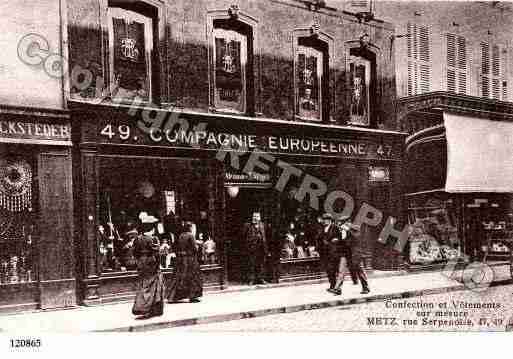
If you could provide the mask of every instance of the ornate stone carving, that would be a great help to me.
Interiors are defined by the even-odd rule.
[[[317,18],[314,18],[314,19],[310,27],[310,30],[311,36],[318,37],[319,37],[321,31],[321,27]]]
[[[235,19],[237,19],[239,16],[239,10],[240,10],[238,5],[236,4],[234,4],[230,6],[228,10],[228,15],[229,13],[230,18]]]

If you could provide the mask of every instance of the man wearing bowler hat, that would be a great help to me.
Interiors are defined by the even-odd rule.
[[[334,293],[340,259],[342,255],[341,240],[341,234],[339,229],[333,222],[333,216],[329,213],[323,213],[322,220],[323,229],[320,231],[318,239],[318,246],[320,249],[321,260],[325,266],[330,286],[327,290]]]

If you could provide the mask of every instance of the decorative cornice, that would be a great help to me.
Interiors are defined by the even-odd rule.
[[[500,119],[508,119],[513,120],[513,103],[488,99],[484,98],[457,94],[446,92],[432,92],[419,95],[404,97],[396,100],[397,108],[399,113],[405,114],[421,110],[430,111],[442,111],[464,113],[475,116]]]

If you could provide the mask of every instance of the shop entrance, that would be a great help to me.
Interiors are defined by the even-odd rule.
[[[273,205],[271,189],[258,187],[235,187],[231,186],[227,188],[227,214],[226,218],[227,244],[227,265],[228,279],[231,284],[242,284],[245,279],[245,265],[244,250],[242,234],[244,223],[250,222],[254,211],[259,211],[263,222],[268,225],[272,219],[272,213]],[[270,234],[268,230],[267,237],[270,242]]]

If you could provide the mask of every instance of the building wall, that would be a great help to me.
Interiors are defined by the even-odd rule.
[[[467,95],[476,96],[481,96],[480,86],[481,70],[481,55],[479,47],[481,42],[490,42],[505,47],[507,54],[500,53],[505,56],[505,79],[508,83],[508,92],[507,101],[513,101],[513,46],[512,42],[513,34],[513,4],[506,2],[448,1],[375,1],[375,9],[377,17],[395,24],[396,35],[406,35],[406,27],[408,22],[429,26],[430,33],[431,63],[431,91],[447,91],[444,72],[446,49],[443,39],[443,34],[448,33],[459,35],[466,38],[470,68],[470,84]],[[398,97],[407,96],[407,37],[401,37],[394,40],[396,48],[396,72]]]
[[[0,104],[20,106],[51,108],[58,109],[63,107],[63,84],[62,79],[49,76],[44,70],[42,63],[34,66],[30,66],[22,62],[17,54],[19,41],[28,34],[33,33],[47,40],[49,45],[48,53],[61,54],[61,31],[60,0],[39,0],[36,7],[34,2],[29,0],[3,0],[0,4],[0,17],[3,29],[0,33],[0,45],[3,55],[0,61],[0,78],[2,82],[0,89]]]
[[[349,89],[346,76],[345,42],[359,39],[366,31],[370,36],[370,41],[380,49],[378,60],[377,89],[378,93],[376,109],[380,128],[395,129],[395,121],[393,101],[395,95],[394,64],[393,51],[389,39],[393,31],[391,25],[378,22],[360,24],[354,19],[334,10],[324,9],[318,12],[309,11],[302,2],[289,0],[280,2],[271,0],[257,1],[242,0],[236,1],[212,0],[188,1],[184,0],[172,1],[165,0],[165,36],[159,47],[163,76],[161,90],[161,101],[172,105],[207,113],[209,95],[207,13],[211,10],[227,10],[230,5],[237,4],[242,12],[257,19],[260,56],[255,62],[261,66],[260,84],[257,88],[257,112],[266,117],[289,120],[293,118],[294,102],[293,73],[293,30],[297,28],[309,28],[315,18],[319,22],[321,30],[334,38],[330,72],[330,118],[340,124],[344,124],[348,114]],[[107,4],[105,0],[68,0],[70,53],[71,65],[78,64],[83,67],[91,67],[100,74],[106,66],[102,56],[102,41],[101,18],[101,4]]]

